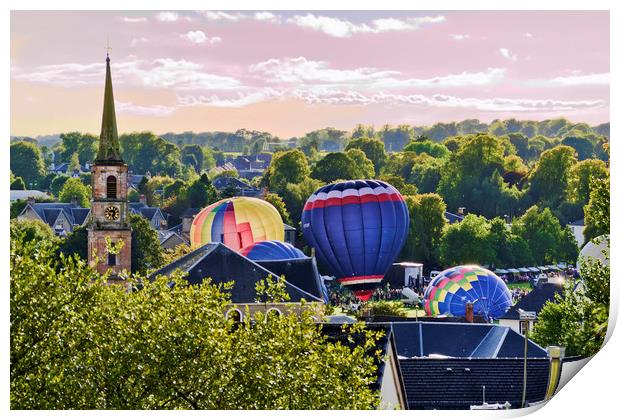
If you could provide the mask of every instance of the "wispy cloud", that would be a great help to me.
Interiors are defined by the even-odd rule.
[[[513,52],[506,48],[503,48],[503,47],[499,49],[499,52],[502,56],[503,57],[513,62],[517,60],[517,56]]]
[[[124,22],[129,23],[140,23],[147,22],[147,18],[145,17],[123,17],[120,19]]]
[[[119,113],[124,114],[130,114],[146,116],[167,116],[171,114],[175,111],[176,107],[175,106],[155,105],[150,105],[144,106],[140,105],[136,105],[131,102],[126,102],[116,101],[116,109]]]
[[[190,31],[185,34],[181,35],[184,38],[196,44],[207,44],[211,45],[221,43],[222,39],[216,36],[214,37],[207,37],[205,33],[200,30]]]
[[[248,93],[237,92],[236,96],[225,97],[216,94],[210,95],[181,95],[177,97],[178,103],[180,107],[204,106],[208,106],[228,108],[239,108],[258,103],[279,99],[285,96],[286,91],[269,88],[260,88]]]
[[[450,37],[455,40],[458,41],[462,41],[468,39],[469,39],[472,37],[468,34],[450,34]]]
[[[373,20],[369,23],[362,23],[360,24],[334,17],[316,15],[309,13],[305,15],[296,15],[288,19],[287,22],[306,28],[322,32],[330,36],[342,38],[350,37],[359,33],[370,33],[374,34],[391,31],[411,31],[418,30],[424,25],[443,22],[447,19],[442,15],[407,18],[408,19],[382,18]]]
[[[548,84],[556,86],[568,86],[591,85],[610,85],[610,73],[598,73],[596,74],[580,74],[568,76],[560,77],[556,77],[548,80]]]
[[[314,85],[327,85],[354,88],[361,85],[366,89],[430,88],[449,87],[460,87],[490,85],[501,81],[505,75],[505,69],[491,68],[481,72],[465,72],[426,78],[410,78],[402,77],[401,72],[393,70],[381,70],[374,68],[366,67],[350,69],[339,69],[331,68],[327,62],[310,60],[303,57],[295,58],[273,58],[250,66],[250,72],[255,74],[267,81],[289,84]]]
[[[190,21],[193,19],[190,16],[182,15],[176,12],[166,11],[164,12],[160,12],[155,15],[155,19],[161,22],[175,22],[179,20],[183,20]]]
[[[149,39],[145,37],[137,37],[132,39],[130,44],[133,48],[134,47],[141,45],[146,44],[149,42]]]

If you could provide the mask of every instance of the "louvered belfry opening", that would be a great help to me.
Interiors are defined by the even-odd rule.
[[[111,175],[107,177],[106,194],[107,198],[117,199],[117,178]]]

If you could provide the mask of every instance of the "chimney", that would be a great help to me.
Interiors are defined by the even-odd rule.
[[[27,198],[27,204],[30,205],[34,205],[35,203],[35,198],[31,196]]]
[[[466,303],[465,316],[466,322],[471,323],[473,323],[474,317],[473,304],[469,302]]]
[[[139,202],[145,205],[147,205],[146,195],[142,194],[141,194],[139,198]]]
[[[465,212],[466,208],[464,207],[459,207],[457,211],[457,214],[460,216],[464,216],[465,214]]]
[[[78,205],[78,201],[77,196],[73,196],[71,200],[71,204],[77,207]]]

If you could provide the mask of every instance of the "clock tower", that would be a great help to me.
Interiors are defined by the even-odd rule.
[[[112,273],[111,278],[118,278],[118,274],[124,270],[131,271],[131,229],[128,218],[127,188],[128,182],[128,167],[121,157],[117,129],[110,66],[109,53],[106,59],[106,75],[102,123],[97,156],[91,168],[92,188],[91,210],[88,231],[88,258],[89,264],[95,267],[99,273],[104,273],[109,269]]]

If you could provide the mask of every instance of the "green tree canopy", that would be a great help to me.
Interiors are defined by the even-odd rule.
[[[341,152],[333,152],[326,155],[316,163],[312,171],[311,176],[326,183],[329,183],[341,179],[355,179],[362,178],[364,174],[356,164],[349,154]]]
[[[10,223],[10,234],[11,238],[20,237],[22,241],[29,242],[36,244],[45,242],[55,246],[57,244],[58,240],[50,226],[41,220],[32,220],[26,219],[22,220],[12,219]]]
[[[284,223],[291,225],[292,223],[290,215],[286,207],[286,205],[282,198],[276,193],[268,193],[262,198],[266,201],[273,205],[278,211]]]
[[[20,177],[16,177],[15,179],[11,181],[10,188],[12,190],[26,190],[26,186],[22,178]]]
[[[379,173],[381,169],[385,164],[387,156],[383,142],[373,138],[367,138],[364,137],[360,138],[356,138],[350,141],[346,146],[345,151],[348,151],[352,149],[358,149],[364,152],[367,158],[371,160],[374,166],[375,173]]]
[[[44,162],[39,149],[36,145],[28,142],[20,141],[10,144],[10,169],[16,177],[22,178],[29,189],[31,185],[36,188],[45,174]]]
[[[444,265],[451,266],[462,264],[475,264],[484,265],[488,264],[496,258],[494,249],[492,244],[489,240],[490,230],[490,223],[484,217],[468,214],[462,221],[454,224],[446,225],[441,239],[440,250],[440,258]]]
[[[605,178],[598,180],[593,180],[591,184],[592,186],[590,194],[590,199],[588,203],[584,208],[584,219],[585,225],[584,232],[585,242],[589,241],[601,235],[610,235],[610,178]]]
[[[52,180],[50,184],[50,190],[55,197],[59,197],[60,193],[62,189],[65,184],[70,178],[68,175],[62,174],[60,174],[55,176]]]
[[[413,152],[419,155],[420,154],[425,153],[433,157],[442,159],[447,157],[450,155],[450,151],[445,145],[441,144],[427,140],[425,141],[413,141],[408,144],[404,149],[404,151]]]
[[[268,188],[275,192],[281,193],[287,183],[297,184],[302,182],[310,175],[310,171],[307,158],[300,150],[295,149],[287,151],[278,152],[273,155],[271,163],[269,167],[266,171],[263,177],[263,181]]]
[[[153,270],[161,266],[163,259],[163,250],[160,244],[157,232],[151,226],[148,220],[141,215],[131,214],[129,218],[132,230],[132,238],[131,251],[132,265],[131,269],[133,273],[146,274],[148,271]]]
[[[544,202],[553,207],[565,200],[568,187],[570,169],[578,161],[575,157],[575,151],[572,147],[561,145],[542,153],[541,157],[530,176],[530,185],[529,192],[534,202]]]
[[[91,187],[83,184],[79,178],[69,178],[64,184],[61,189],[59,195],[59,200],[62,202],[68,203],[76,200],[78,205],[82,207],[90,207]]]
[[[401,254],[402,258],[409,260],[422,262],[426,265],[432,267],[437,267],[439,264],[441,236],[446,223],[444,214],[446,210],[446,206],[441,197],[436,194],[432,193],[409,196],[405,196],[405,200],[409,211],[410,219],[409,230],[404,248]]]
[[[575,202],[582,206],[586,205],[589,201],[592,181],[598,179],[605,179],[609,177],[609,172],[604,162],[597,159],[586,159],[572,166],[569,172],[568,196],[571,201]]]

